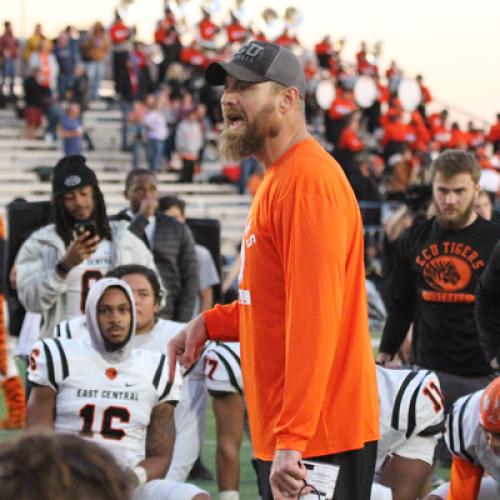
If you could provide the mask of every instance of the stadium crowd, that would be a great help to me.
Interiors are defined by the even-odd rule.
[[[223,88],[204,76],[208,66],[255,52],[253,41],[272,42],[300,61],[304,72],[303,112],[308,131],[339,164],[352,188],[363,217],[368,317],[372,333],[382,335],[376,370],[380,432],[371,499],[494,499],[500,493],[500,403],[498,330],[500,234],[496,210],[500,186],[500,113],[489,129],[470,120],[465,128],[449,119],[449,110],[440,108],[421,75],[409,79],[394,60],[384,73],[379,63],[382,47],[361,43],[354,62],[344,59],[345,40],[325,36],[311,49],[300,44],[299,13],[290,7],[282,20],[273,9],[267,9],[259,23],[248,18],[242,1],[223,16],[204,8],[190,27],[180,6],[167,7],[148,44],[139,40],[134,27],[127,24],[118,10],[110,27],[98,21],[85,32],[68,25],[54,40],[45,37],[42,25],[21,45],[8,21],[0,38],[0,106],[15,106],[25,121],[25,138],[62,144],[63,156],[52,173],[52,223],[36,230],[21,246],[12,269],[5,270],[26,312],[17,351],[28,365],[26,422],[29,430],[73,433],[98,442],[112,454],[120,467],[115,471],[117,487],[132,498],[207,499],[209,493],[185,481],[211,475],[200,462],[208,393],[212,397],[217,425],[217,481],[221,500],[238,500],[240,451],[245,428],[246,403],[238,343],[211,333],[197,363],[169,380],[167,345],[194,317],[211,319],[215,288],[223,281],[211,251],[196,243],[185,217],[185,203],[176,197],[159,197],[157,173],[177,170],[179,183],[191,183],[201,176],[209,139],[243,118],[222,116],[220,101],[235,92],[242,92],[228,68]],[[108,214],[96,174],[82,153],[95,148],[82,116],[99,99],[121,110],[120,149],[130,152],[132,169],[123,171],[126,207],[118,214]],[[212,182],[237,182],[241,192],[255,193],[265,168],[253,158],[228,159],[239,164],[237,180],[223,170]],[[10,485],[17,473],[9,462],[29,436],[0,450],[0,487]],[[24,407],[17,384],[7,399],[7,428],[23,427]],[[431,492],[436,462],[451,469],[450,481]],[[223,288],[226,300],[238,293],[234,276]],[[110,96],[102,92],[106,73],[111,75],[114,87]],[[271,498],[256,464],[260,495]],[[16,78],[22,76],[22,92],[16,92]],[[87,450],[100,461],[97,450]],[[254,243],[244,238],[243,248]]]

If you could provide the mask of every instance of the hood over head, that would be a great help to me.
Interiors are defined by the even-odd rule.
[[[134,297],[130,288],[124,281],[114,278],[103,278],[95,283],[90,289],[86,300],[85,311],[86,320],[92,346],[107,362],[114,363],[119,363],[125,360],[129,357],[132,346],[132,339],[135,335],[136,325],[136,315]],[[115,351],[111,351],[107,349],[105,340],[101,333],[97,318],[97,307],[102,296],[110,287],[117,287],[123,289],[129,300],[131,307],[132,320],[129,335],[124,345]]]

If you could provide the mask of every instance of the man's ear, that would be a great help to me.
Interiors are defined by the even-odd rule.
[[[281,97],[279,105],[279,108],[281,112],[285,113],[296,107],[298,100],[300,100],[299,90],[295,87],[286,87],[281,93]]]
[[[129,200],[128,193],[128,189],[125,189],[123,192],[123,194],[125,198],[125,199]]]

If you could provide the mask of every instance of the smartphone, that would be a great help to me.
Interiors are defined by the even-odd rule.
[[[74,228],[76,235],[77,238],[81,236],[83,233],[88,232],[89,236],[85,239],[89,239],[95,237],[97,233],[95,222],[91,221],[86,221],[88,222],[80,222],[75,224]]]

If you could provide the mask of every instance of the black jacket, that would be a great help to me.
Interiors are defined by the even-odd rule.
[[[131,222],[129,229],[141,239],[150,249],[153,254],[156,265],[161,276],[162,283],[168,294],[166,304],[160,313],[162,317],[182,322],[188,322],[193,316],[196,298],[199,293],[199,269],[194,239],[189,228],[175,219],[156,211],[156,224],[153,245],[152,249],[146,236],[145,229],[148,224],[147,218],[141,215],[136,216]],[[123,210],[115,218],[123,220],[131,220],[127,210]]]

